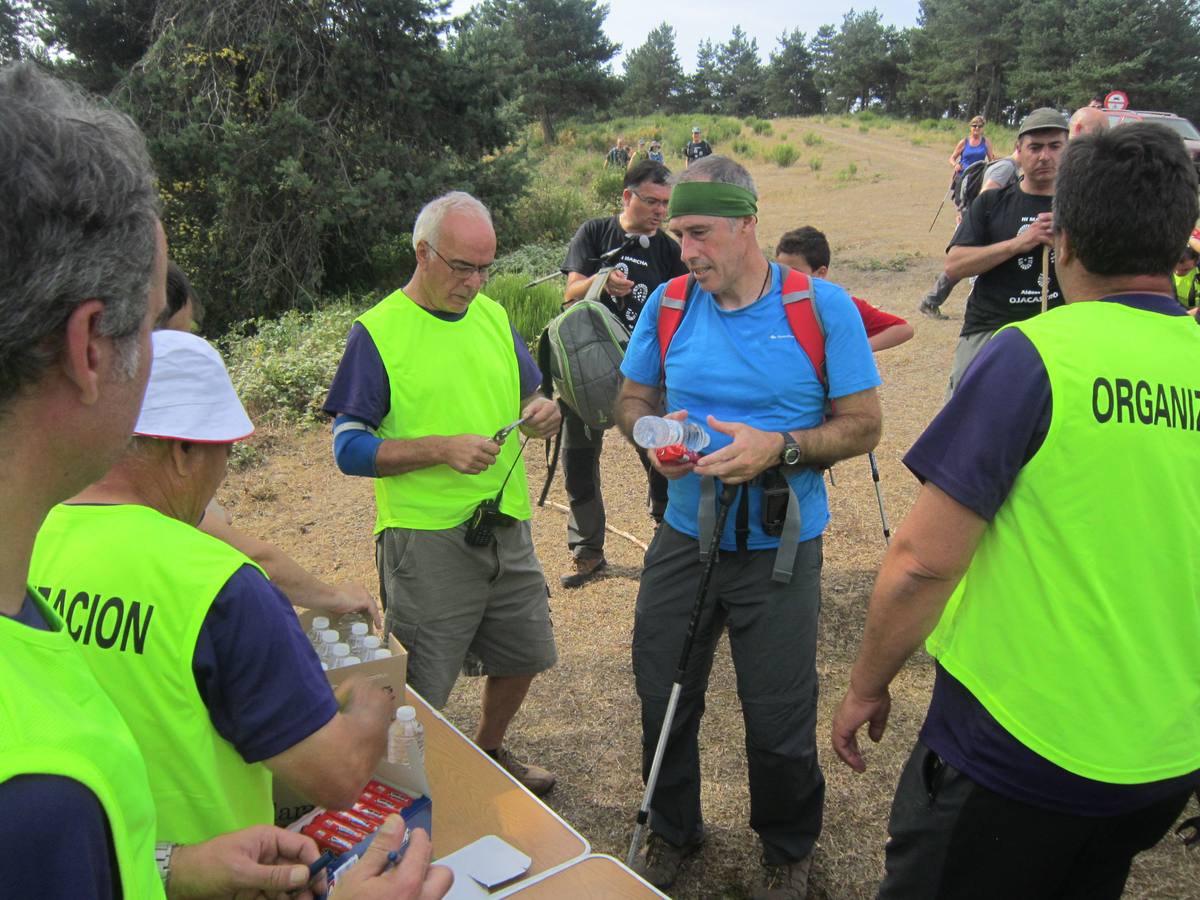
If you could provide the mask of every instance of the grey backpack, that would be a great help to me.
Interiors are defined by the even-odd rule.
[[[543,392],[549,397],[554,390],[591,430],[604,430],[615,425],[614,407],[622,379],[620,367],[630,337],[620,320],[599,301],[584,299],[571,305],[549,323],[539,339],[538,362],[543,374]]]

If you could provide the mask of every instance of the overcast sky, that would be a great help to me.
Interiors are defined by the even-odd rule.
[[[811,38],[819,26],[827,23],[839,25],[845,13],[852,9],[859,11],[875,7],[885,23],[900,27],[915,26],[920,0],[882,0],[854,3],[849,0],[832,0],[826,4],[803,4],[790,0],[756,0],[743,4],[732,3],[728,0],[683,0],[666,4],[643,0],[610,0],[605,29],[611,41],[621,44],[623,53],[641,45],[650,31],[666,20],[675,29],[677,51],[686,72],[694,71],[696,50],[701,40],[710,39],[716,44],[727,41],[735,25],[740,25],[750,38],[756,38],[761,58],[766,62],[781,33],[798,27]],[[454,0],[450,13],[458,16],[476,4],[476,0]],[[613,61],[613,71],[619,75],[624,71],[619,54]]]

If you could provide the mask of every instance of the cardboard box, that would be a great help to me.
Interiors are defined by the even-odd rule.
[[[392,635],[388,635],[387,648],[394,654],[389,659],[367,662],[354,666],[326,671],[327,680],[335,689],[350,676],[365,676],[380,685],[391,695],[393,712],[404,703],[407,654],[403,647]],[[315,806],[282,781],[276,781],[274,787],[275,825],[286,827],[314,810]],[[384,760],[373,776],[411,794],[410,787],[416,790],[416,796],[425,793],[424,786],[408,786],[397,781],[398,772]],[[311,630],[312,620],[320,611],[310,611],[299,614],[301,624],[306,633]]]

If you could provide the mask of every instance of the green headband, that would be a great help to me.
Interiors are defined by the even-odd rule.
[[[757,214],[756,198],[750,191],[736,185],[718,182],[689,181],[676,184],[671,193],[668,213],[670,217],[693,215],[728,217],[752,216]]]

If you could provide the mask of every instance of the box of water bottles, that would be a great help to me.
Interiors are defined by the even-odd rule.
[[[407,655],[402,645],[391,635],[374,634],[369,619],[362,614],[351,614],[337,618],[317,611],[300,613],[301,625],[321,660],[327,679],[335,689],[349,677],[366,677],[385,689],[391,695],[393,714],[405,703],[405,687]],[[276,825],[285,827],[312,812],[314,807],[281,781],[276,781],[274,795]],[[398,785],[415,788],[420,796],[422,786]]]

